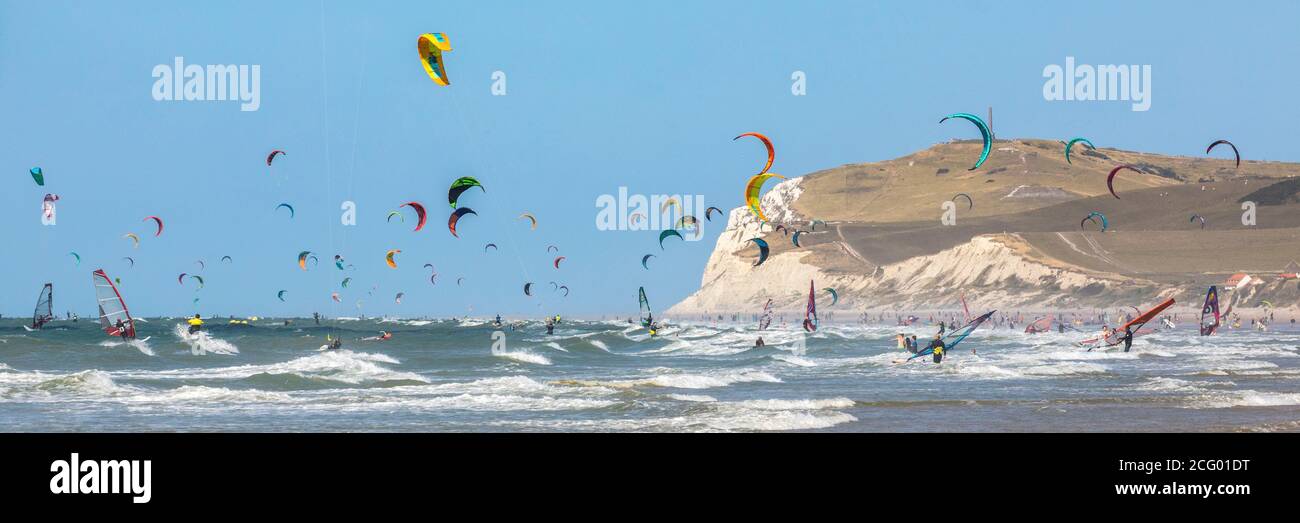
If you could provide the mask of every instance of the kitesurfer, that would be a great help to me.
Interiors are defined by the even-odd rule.
[[[200,332],[203,324],[200,314],[196,313],[193,318],[186,321],[189,325],[188,332],[191,336]]]
[[[316,325],[320,326],[320,315],[318,312],[314,312],[313,315],[314,320]]]
[[[342,348],[342,341],[340,336],[336,338],[331,338],[328,347],[331,350],[338,350]]]
[[[499,314],[497,314],[495,318],[494,325],[494,326],[499,327],[500,327],[502,323],[501,318]]]
[[[764,347],[765,343],[762,337],[758,337],[756,341],[754,346],[755,348]]]
[[[549,335],[553,334],[555,324],[552,318],[548,318],[545,325],[548,336]]]

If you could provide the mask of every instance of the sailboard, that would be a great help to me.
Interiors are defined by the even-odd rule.
[[[1027,326],[1024,332],[1028,334],[1036,334],[1050,331],[1051,326],[1054,320],[1054,316],[1050,314],[1049,315],[1037,318]]]
[[[642,327],[649,327],[653,321],[653,315],[643,287],[639,287],[639,294],[640,319]]]
[[[978,328],[983,323],[989,319],[997,310],[992,310],[972,320],[962,327],[949,333],[943,338],[945,347],[945,351],[950,351]],[[895,363],[903,363],[919,357],[927,356],[933,353],[933,349],[928,347],[920,350],[906,360],[895,360]]]
[[[773,314],[772,309],[773,299],[768,299],[762,310],[759,320],[758,329],[761,331],[766,329],[771,323]]]
[[[810,279],[810,287],[807,304],[805,318],[803,325],[804,330],[808,332],[813,332],[817,329],[819,322],[816,311],[815,294],[815,283]]]
[[[106,334],[110,336],[132,339],[136,337],[134,322],[120,293],[112,281],[101,268],[92,273],[98,307],[100,324]],[[124,324],[120,331],[117,325],[119,319]]]
[[[1220,314],[1217,287],[1212,285],[1208,290],[1202,310],[1200,322],[1200,336],[1208,336],[1214,334],[1220,325]]]
[[[1134,318],[1113,332],[1105,338],[1105,343],[1109,346],[1117,345],[1123,342],[1122,339],[1126,330],[1131,330],[1135,335],[1142,334],[1141,327],[1169,307],[1176,303],[1174,299],[1170,298]]]
[[[53,320],[52,307],[52,283],[46,283],[43,287],[36,304],[31,326],[32,329],[40,329],[46,323]]]

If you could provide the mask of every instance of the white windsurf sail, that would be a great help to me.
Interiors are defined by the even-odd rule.
[[[112,281],[102,269],[97,269],[92,274],[98,306],[100,323],[106,333],[111,336],[135,339],[136,335],[134,322],[120,293]],[[121,327],[117,326],[120,320]]]

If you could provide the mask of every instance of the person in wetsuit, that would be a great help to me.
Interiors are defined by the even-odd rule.
[[[1131,328],[1126,327],[1123,337],[1121,339],[1124,344],[1124,352],[1129,352],[1131,348],[1132,343],[1133,335]]]
[[[758,337],[756,341],[754,347],[756,348],[765,346],[765,343],[762,337]]]
[[[555,324],[554,323],[553,319],[548,318],[545,325],[548,336],[549,335],[553,334]]]
[[[193,318],[189,319],[187,322],[189,325],[188,334],[193,335],[199,333],[201,330],[203,323],[199,314],[196,313]]]
[[[131,336],[127,330],[126,325],[122,319],[118,319],[115,325],[118,335],[124,340],[130,341]]]
[[[946,347],[940,336],[936,335],[935,339],[931,341],[926,350],[932,350],[933,362],[937,364],[942,361]]]
[[[342,348],[342,344],[341,337],[337,337],[331,339],[328,346],[330,350],[338,350]]]

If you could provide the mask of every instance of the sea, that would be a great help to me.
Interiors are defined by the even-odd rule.
[[[1230,330],[1203,338],[1192,323],[1136,337],[1131,351],[1080,348],[1077,342],[1094,334],[1078,332],[1031,334],[1005,328],[980,327],[937,365],[927,358],[908,361],[894,339],[901,332],[931,338],[936,327],[824,323],[810,335],[796,323],[774,324],[760,333],[752,323],[688,323],[667,325],[656,337],[628,321],[563,320],[550,336],[540,321],[508,321],[499,327],[483,319],[410,320],[406,319],[259,319],[242,326],[211,319],[200,339],[189,338],[182,318],[148,318],[137,324],[140,342],[107,337],[93,321],[56,321],[30,333],[22,320],[0,320],[0,430],[8,432],[753,432],[782,431],[869,432],[1219,432],[1300,430],[1300,330]],[[344,342],[339,350],[320,350],[335,336]],[[374,340],[382,330],[393,333],[390,340]]]

